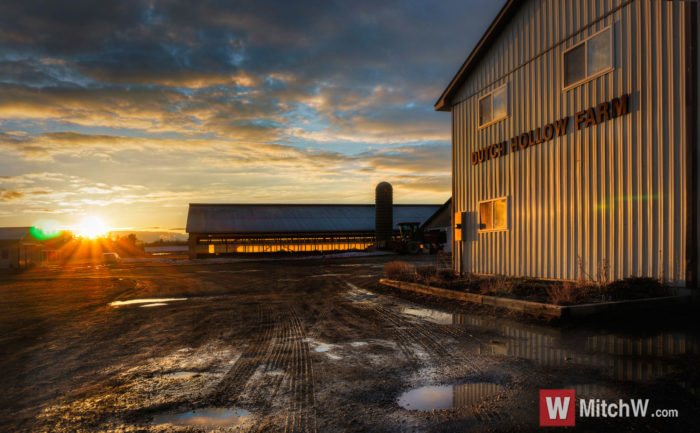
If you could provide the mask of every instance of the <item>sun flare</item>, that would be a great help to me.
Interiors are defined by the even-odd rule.
[[[77,228],[77,235],[84,238],[94,239],[100,237],[107,235],[108,229],[106,225],[100,218],[93,216],[89,216],[82,221]]]

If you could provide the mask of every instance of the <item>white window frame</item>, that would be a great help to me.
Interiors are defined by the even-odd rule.
[[[510,214],[510,203],[509,196],[505,195],[507,196],[502,196],[479,201],[477,205],[478,227],[479,225],[478,233],[482,233],[501,232],[509,230]],[[484,203],[492,203],[505,199],[506,203],[506,212],[505,227],[493,228],[493,219],[494,215],[493,208],[493,204],[492,207],[491,213],[492,225],[491,223],[492,228],[488,229],[481,229],[481,205]]]
[[[489,122],[479,125],[477,129],[482,129],[489,126],[493,124],[501,121],[510,117],[510,100],[507,86],[509,86],[507,82],[502,85],[495,88],[478,99],[477,104],[477,121],[480,121],[481,115],[480,111],[481,101],[486,98],[505,87],[506,89],[506,112],[505,116],[495,119],[492,118]],[[493,117],[493,97],[491,100],[491,112]]]
[[[561,74],[563,90],[561,91],[565,92],[613,71],[615,69],[614,44],[614,27],[612,23],[604,28],[590,35],[563,51],[561,57]],[[588,49],[587,44],[589,40],[608,30],[609,30],[609,34],[610,42],[609,46],[611,63],[609,67],[590,76],[587,74],[588,62]],[[584,78],[567,86],[565,83],[565,57],[568,52],[578,47],[583,44],[585,44],[584,51],[584,68],[586,68],[586,74]]]

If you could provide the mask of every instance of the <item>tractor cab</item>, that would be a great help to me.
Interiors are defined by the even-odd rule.
[[[400,234],[400,238],[406,240],[410,240],[414,239],[421,223],[415,222],[404,222],[402,223],[398,223]]]
[[[446,234],[439,230],[421,230],[421,223],[417,222],[402,222],[397,224],[399,228],[399,238],[394,238],[391,242],[391,249],[396,252],[404,254],[417,254],[425,247],[432,254],[443,249],[446,239]]]
[[[421,247],[417,239],[420,225],[418,222],[403,222],[397,224],[399,228],[399,239],[392,239],[391,246],[392,250],[401,253],[415,254],[419,252]]]

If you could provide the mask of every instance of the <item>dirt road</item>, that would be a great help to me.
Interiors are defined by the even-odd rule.
[[[629,323],[590,327],[555,327],[475,312],[468,307],[410,298],[376,287],[386,258],[373,258],[300,261],[267,261],[209,265],[135,264],[112,268],[88,266],[34,271],[18,276],[2,275],[0,307],[0,431],[64,432],[75,431],[287,431],[291,432],[402,431],[537,431],[539,388],[575,388],[578,397],[606,399],[650,398],[649,409],[678,409],[678,418],[576,419],[578,430],[693,431],[699,423],[700,354],[699,332],[683,317],[652,324]]]

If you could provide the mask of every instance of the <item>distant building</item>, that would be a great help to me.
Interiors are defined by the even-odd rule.
[[[191,258],[224,255],[256,253],[306,253],[352,251],[362,251],[375,244],[375,205],[279,204],[190,204],[186,230],[189,235],[189,253]],[[393,205],[394,230],[398,231],[397,223],[407,221],[424,222],[439,209],[441,205]]]
[[[606,273],[610,279],[640,276],[659,278],[678,285],[697,285],[700,244],[698,240],[700,181],[698,59],[699,4],[695,1],[611,0],[597,3],[586,0],[508,0],[435,104],[435,109],[452,113],[454,265],[458,271],[543,278],[572,279]]]
[[[450,252],[452,251],[452,198],[450,198],[427,220],[421,225],[421,230],[424,231],[439,230],[445,232],[446,236],[446,242],[443,251]]]
[[[30,227],[6,227],[0,229],[0,269],[4,268],[17,269],[24,269],[30,266],[41,263],[44,255],[44,249],[40,242],[30,234]]]

